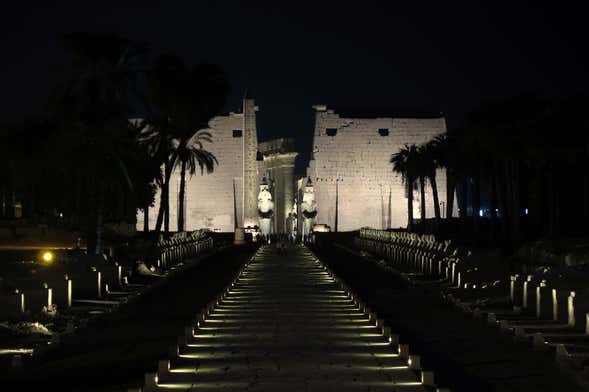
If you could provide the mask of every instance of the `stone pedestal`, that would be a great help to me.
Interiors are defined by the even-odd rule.
[[[234,244],[238,245],[245,244],[245,229],[243,228],[237,228],[235,229]]]

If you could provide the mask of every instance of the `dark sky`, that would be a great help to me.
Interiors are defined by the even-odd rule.
[[[589,54],[587,49],[586,10],[561,0],[545,7],[538,2],[418,1],[293,2],[289,5],[280,1],[256,2],[193,1],[184,3],[168,1],[160,3],[147,1],[92,2],[76,1],[43,2],[40,6],[24,1],[3,7],[0,27],[4,54],[0,66],[0,106],[2,121],[39,112],[67,57],[57,41],[61,34],[78,31],[113,32],[148,44],[154,54],[168,52],[180,55],[189,63],[214,62],[224,66],[233,88],[228,110],[236,109],[246,87],[254,95],[260,107],[258,126],[262,140],[282,136],[295,137],[302,156],[299,169],[303,168],[310,149],[313,120],[312,104],[323,103],[334,107],[389,108],[391,112],[424,111],[445,112],[450,126],[460,124],[466,113],[486,99],[510,96],[530,92],[553,95],[588,93]]]

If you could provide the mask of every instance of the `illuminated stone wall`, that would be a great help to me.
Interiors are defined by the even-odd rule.
[[[186,230],[194,230],[204,228],[225,232],[232,232],[235,226],[243,226],[243,189],[244,117],[244,113],[232,113],[226,116],[219,116],[212,119],[209,124],[214,143],[205,146],[218,158],[219,165],[215,167],[214,174],[205,174],[201,176],[199,171],[194,177],[187,176],[186,189],[186,201],[185,226]],[[170,230],[177,231],[178,205],[178,199],[180,180],[180,168],[173,173],[170,185]],[[156,195],[156,205],[150,209],[149,218],[151,231],[155,228],[160,197],[159,191]],[[143,230],[143,212],[138,210],[137,219],[137,230]],[[241,131],[241,136],[234,138],[234,131]],[[258,184],[256,180],[254,192],[257,192]],[[257,138],[253,141],[257,143]]]
[[[447,130],[444,118],[417,119],[403,118],[347,118],[317,105],[312,158],[306,173],[313,180],[318,213],[316,223],[329,225],[335,231],[336,193],[338,202],[338,231],[345,231],[367,226],[375,228],[404,227],[407,222],[407,202],[400,176],[394,174],[389,159],[403,144],[422,143]],[[256,107],[252,99],[244,99],[244,112],[214,117],[209,124],[214,143],[206,147],[220,160],[213,174],[187,176],[185,224],[187,230],[206,229],[231,233],[234,228],[258,224],[257,201],[260,180],[266,170],[270,170],[281,195],[274,195],[276,212],[274,225],[278,231],[286,231],[285,220],[292,207],[294,193],[294,161],[297,153],[283,145],[288,139],[280,139],[258,144],[256,124]],[[177,231],[178,201],[180,178],[179,169],[174,172],[170,187],[170,230]],[[445,171],[439,170],[437,179],[440,202],[446,202],[446,184]],[[149,211],[149,228],[155,229],[160,196],[158,191],[155,204]],[[426,195],[427,217],[433,217],[434,211],[429,183]],[[414,217],[420,217],[419,191],[415,190]],[[143,230],[143,211],[137,211],[137,230]],[[264,162],[256,159],[258,149],[263,150]],[[388,135],[382,137],[378,129],[388,129]],[[336,135],[327,135],[327,129],[335,129]],[[446,209],[441,205],[442,216]]]
[[[419,144],[430,140],[437,135],[447,131],[444,117],[423,119],[407,118],[345,118],[324,106],[315,106],[315,124],[312,157],[306,174],[314,181],[318,214],[317,223],[330,225],[333,231],[336,227],[336,193],[337,191],[338,231],[355,230],[366,226],[376,228],[403,227],[407,226],[407,201],[401,176],[392,173],[392,166],[389,162],[391,155],[396,152],[405,144]],[[446,176],[444,170],[438,170],[437,176],[438,190],[442,216],[445,214],[446,190]],[[431,188],[428,181],[426,196],[426,217],[433,217],[434,213]],[[414,217],[420,218],[419,192],[414,190]],[[388,130],[388,135],[381,135],[380,129]]]

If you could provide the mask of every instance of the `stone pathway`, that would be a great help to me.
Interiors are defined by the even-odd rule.
[[[181,337],[172,358],[160,362],[157,374],[147,374],[143,391],[162,390],[207,391],[400,391],[427,391],[416,374],[398,354],[397,346],[390,343],[380,327],[362,310],[316,258],[304,246],[297,246],[281,256],[271,247],[262,247],[232,285],[218,301],[200,316],[197,325],[187,331],[187,338]]]

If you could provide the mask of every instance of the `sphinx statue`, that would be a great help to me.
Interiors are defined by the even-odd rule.
[[[258,208],[259,222],[260,230],[262,235],[267,235],[271,233],[271,223],[274,211],[274,203],[269,188],[268,180],[264,177],[260,185],[260,190],[258,196],[258,200],[257,204]]]

